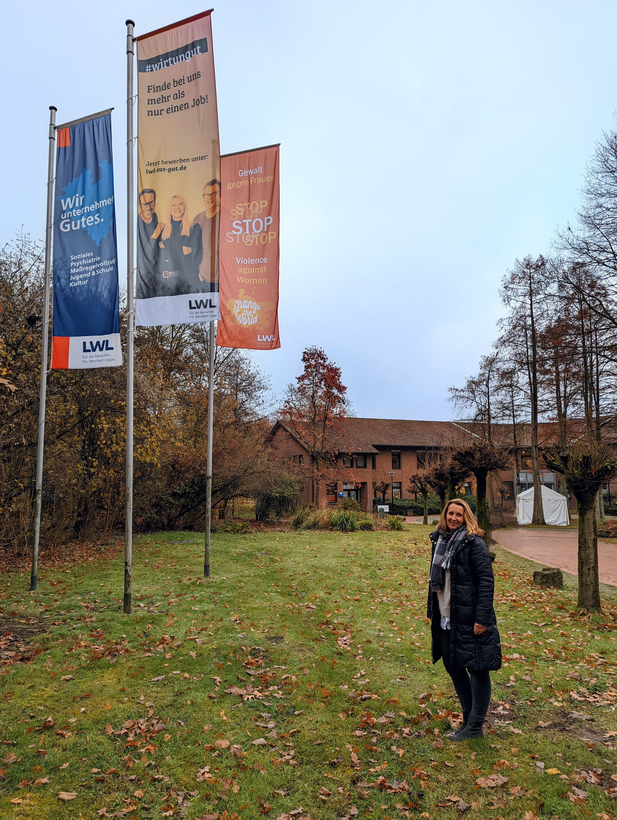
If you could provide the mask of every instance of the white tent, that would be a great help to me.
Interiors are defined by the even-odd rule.
[[[541,486],[544,517],[546,524],[558,526],[567,526],[569,523],[569,517],[567,501],[566,497],[543,485]],[[534,494],[533,487],[518,495],[516,500],[517,518],[519,525],[526,525],[531,523],[533,514]]]

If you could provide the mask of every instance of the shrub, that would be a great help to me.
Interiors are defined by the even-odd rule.
[[[308,518],[312,513],[311,507],[305,506],[304,507],[298,508],[294,514],[291,520],[291,525],[293,529],[305,529],[305,523]]]
[[[391,516],[387,519],[388,525],[390,530],[403,530],[403,519],[399,516]]]
[[[335,509],[331,510],[313,510],[309,507],[304,507],[296,512],[291,521],[291,526],[295,529],[301,529],[305,530],[318,529],[348,532],[359,530],[374,530],[374,525],[371,517],[352,510]]]
[[[222,520],[212,525],[212,533],[219,533],[246,534],[250,532],[250,528],[247,521]]]
[[[358,518],[357,513],[352,510],[341,509],[332,511],[327,518],[327,528],[330,529],[345,532],[356,531],[357,529]]]
[[[265,522],[273,518],[278,521],[284,514],[293,510],[300,496],[300,484],[297,478],[289,473],[281,472],[264,483],[256,495],[255,516],[256,520]]]
[[[394,502],[388,500],[384,501],[390,506],[390,514],[395,515],[406,516],[409,510],[414,515],[418,516],[423,515],[424,508],[421,496],[418,500],[408,499],[395,499]],[[439,497],[431,493],[428,497],[428,511],[429,515],[439,514],[441,511]]]
[[[337,502],[337,509],[348,510],[356,512],[361,512],[361,507],[359,502],[353,499],[346,497]]]
[[[312,530],[327,529],[326,518],[326,513],[322,510],[312,510],[309,515],[305,518],[303,529]]]

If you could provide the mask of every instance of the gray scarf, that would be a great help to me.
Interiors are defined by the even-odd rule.
[[[464,524],[456,530],[452,532],[451,531],[441,532],[437,541],[431,566],[430,579],[430,587],[431,591],[439,591],[444,588],[445,580],[445,573],[450,570],[451,563],[453,556],[467,534],[467,530]]]

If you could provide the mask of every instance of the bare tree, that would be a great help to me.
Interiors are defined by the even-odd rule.
[[[491,524],[489,507],[487,501],[487,477],[490,472],[503,469],[507,466],[508,460],[506,452],[487,441],[478,441],[473,446],[459,449],[452,455],[452,460],[466,474],[473,473],[476,479],[477,487],[477,506],[476,513],[479,525],[485,532],[487,543],[491,538]]]
[[[467,378],[463,387],[449,387],[450,399],[456,408],[473,411],[470,420],[479,426],[483,437],[489,442],[493,443],[493,428],[495,417],[496,394],[499,389],[501,380],[498,355],[494,353],[481,358],[478,374]]]
[[[415,494],[417,493],[422,496],[423,504],[423,523],[425,526],[428,522],[428,498],[431,488],[426,470],[420,470],[410,476],[409,491]]]
[[[501,322],[504,332],[499,343],[509,348],[514,362],[524,369],[527,382],[531,421],[531,453],[534,493],[534,504],[532,522],[536,524],[544,524],[539,467],[539,449],[538,432],[540,388],[539,380],[540,372],[540,354],[539,335],[546,320],[547,302],[550,295],[550,286],[544,257],[540,256],[534,261],[530,256],[521,261],[517,260],[514,268],[508,272],[502,281],[501,294],[502,301],[510,310],[510,315]]]

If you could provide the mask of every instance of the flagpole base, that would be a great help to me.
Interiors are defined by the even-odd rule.
[[[36,575],[31,575],[30,586],[30,590],[33,591],[37,589],[38,585],[38,576]]]
[[[125,614],[131,614],[132,608],[132,595],[133,594],[129,593],[124,595],[123,608]]]

